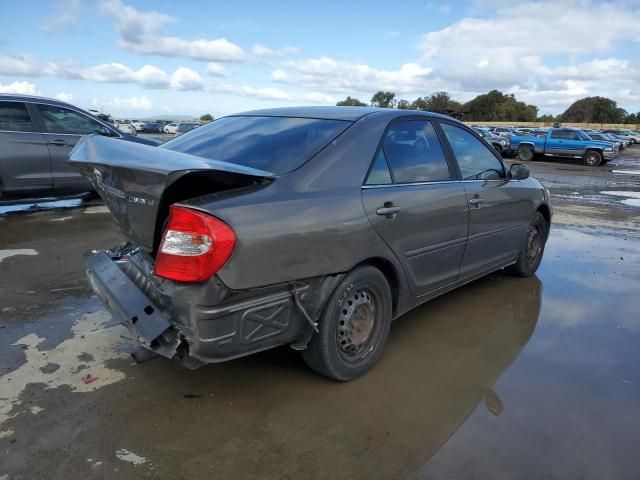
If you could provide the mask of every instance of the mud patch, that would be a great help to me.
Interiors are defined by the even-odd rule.
[[[0,388],[3,400],[0,404],[0,426],[13,416],[12,412],[21,406],[21,394],[31,384],[45,384],[48,390],[66,385],[72,392],[89,392],[124,379],[125,375],[120,371],[108,367],[107,362],[114,359],[125,358],[126,354],[117,351],[115,347],[120,341],[120,335],[125,332],[122,326],[113,326],[110,314],[103,310],[81,316],[71,327],[72,336],[49,350],[42,351],[39,347],[46,339],[34,333],[30,333],[16,341],[13,345],[22,346],[26,361],[16,369],[9,373],[0,376]],[[98,382],[84,383],[78,368],[78,357],[88,353],[95,359],[91,364],[90,373],[99,378]],[[12,431],[0,431],[0,436],[10,435]],[[53,364],[58,366],[54,371]]]

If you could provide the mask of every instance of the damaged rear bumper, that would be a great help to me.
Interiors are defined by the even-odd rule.
[[[176,354],[181,341],[179,334],[155,303],[146,296],[138,287],[109,256],[105,251],[100,252],[89,252],[83,255],[88,268],[87,275],[93,290],[116,319],[123,323],[136,338],[140,344],[167,358],[173,358]]]
[[[191,369],[203,364],[221,362],[289,343],[296,349],[304,349],[312,331],[308,318],[317,318],[323,301],[343,275],[287,284],[243,291],[231,291],[215,278],[200,284],[182,284],[154,276],[152,260],[141,253],[115,254],[111,251],[96,251],[85,254],[87,274],[93,289],[115,318],[124,324],[141,345],[166,358],[175,358]]]

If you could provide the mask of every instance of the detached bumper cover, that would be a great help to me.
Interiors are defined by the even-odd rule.
[[[105,252],[89,252],[83,256],[88,267],[87,275],[93,289],[115,318],[125,325],[142,345],[166,357],[171,358],[175,355],[180,343],[179,335],[161,311],[118,266]]]

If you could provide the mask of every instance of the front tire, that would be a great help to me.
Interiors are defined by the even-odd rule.
[[[533,149],[530,145],[521,145],[518,149],[518,156],[519,160],[524,161],[531,161],[535,158],[535,153]]]
[[[389,284],[381,271],[372,266],[361,266],[349,273],[332,294],[327,303],[318,325],[319,332],[314,335],[306,350],[302,352],[303,359],[310,368],[323,375],[339,381],[348,381],[362,376],[376,363],[382,354],[388,336],[392,315],[392,298]]]
[[[602,162],[602,154],[596,151],[589,151],[585,153],[583,159],[583,163],[585,166],[594,167],[600,165]]]
[[[515,264],[511,265],[506,268],[507,272],[515,276],[524,277],[532,276],[537,270],[542,259],[547,238],[548,230],[548,226],[544,217],[540,212],[536,212],[531,222],[522,248]]]

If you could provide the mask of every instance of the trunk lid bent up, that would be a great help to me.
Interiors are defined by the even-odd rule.
[[[70,153],[68,162],[89,180],[98,194],[102,197],[124,235],[146,251],[153,252],[158,245],[170,205],[176,202],[212,193],[265,184],[275,177],[272,173],[231,163],[208,159],[163,148],[132,143],[97,135],[90,135],[83,138]]]

